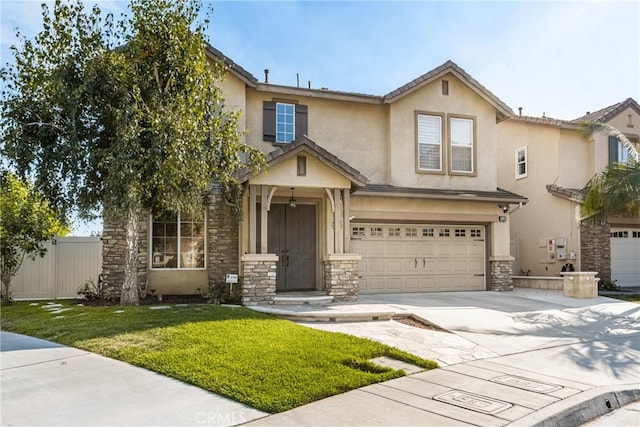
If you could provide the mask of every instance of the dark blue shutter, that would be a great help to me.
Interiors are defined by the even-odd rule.
[[[271,101],[263,101],[263,140],[265,141],[276,142],[276,103]]]
[[[295,107],[295,136],[296,138],[303,135],[308,135],[307,124],[307,116],[308,118],[307,109],[307,105],[300,105],[296,104]]]
[[[619,148],[619,144],[618,139],[614,136],[609,136],[609,164],[613,163],[618,162],[619,156],[618,150]]]

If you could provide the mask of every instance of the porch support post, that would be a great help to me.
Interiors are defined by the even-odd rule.
[[[261,185],[261,210],[260,214],[261,230],[261,237],[260,254],[267,254],[268,243],[267,239],[268,233],[268,216],[269,202],[268,187],[265,185]]]
[[[350,189],[343,189],[343,215],[344,247],[344,252],[349,254],[350,250],[350,196]]]
[[[249,185],[249,249],[249,254],[256,254],[256,235],[257,231],[256,222],[256,185]]]
[[[341,200],[341,189],[335,188],[333,189],[334,203],[333,221],[334,225],[334,253],[344,253],[343,230],[342,218],[341,211],[342,211],[341,207],[343,206]]]

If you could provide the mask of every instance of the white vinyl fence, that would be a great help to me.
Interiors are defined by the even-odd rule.
[[[91,278],[96,284],[102,267],[102,243],[99,237],[57,237],[46,244],[47,252],[43,258],[37,257],[35,262],[26,256],[22,265],[11,281],[11,295],[14,300],[27,299],[41,299],[72,298],[77,297],[76,290]]]

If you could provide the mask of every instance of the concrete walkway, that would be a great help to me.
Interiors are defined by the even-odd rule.
[[[186,426],[209,425],[222,426],[237,425],[265,416],[263,412],[204,390],[147,370],[81,350],[67,347],[43,340],[7,332],[0,332],[0,363],[1,407],[0,426],[117,426]]]
[[[414,328],[394,321],[376,322],[307,322],[308,326],[360,335],[439,361],[441,368],[358,389],[279,414],[269,415],[181,382],[107,358],[33,338],[1,332],[1,381],[2,425],[229,425],[298,426],[369,426],[373,425],[420,426],[533,426],[578,425],[593,419],[594,426],[640,425],[638,405],[632,402],[640,398],[640,305],[604,298],[581,300],[566,298],[557,292],[525,290],[507,293],[477,292],[422,294],[366,295],[361,297],[361,304],[314,308],[287,308],[314,318],[313,311],[341,312],[347,320],[352,312],[362,315],[369,313],[414,314],[453,333]]]

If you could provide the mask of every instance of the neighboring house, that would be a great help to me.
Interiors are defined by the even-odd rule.
[[[485,290],[511,290],[513,257],[510,252],[509,212],[528,202],[526,197],[498,188],[499,123],[512,117],[512,110],[451,60],[384,96],[276,85],[260,81],[216,50],[209,47],[210,58],[224,60],[230,69],[220,85],[228,106],[242,111],[241,127],[247,130],[246,142],[268,154],[265,173],[239,175],[244,187],[242,220],[238,225],[215,185],[209,209],[201,218],[182,218],[178,215],[141,219],[139,279],[151,294],[193,294],[225,280],[225,273],[239,273],[244,304],[272,304],[277,291],[323,291],[341,301],[354,301],[359,293]],[[122,282],[123,228],[105,220],[104,241],[104,279],[115,286]]]
[[[632,141],[638,142],[640,134],[640,107],[636,101],[630,98],[624,101],[571,121],[521,116],[516,116],[504,121],[498,126],[499,162],[499,186],[527,196],[529,203],[523,208],[511,208],[511,223],[512,253],[515,258],[514,275],[549,276],[558,275],[566,264],[571,264],[576,271],[598,271],[600,279],[613,280],[620,286],[640,286],[640,218],[610,217],[600,225],[592,225],[580,216],[580,191],[597,172],[614,162],[625,162],[629,156],[625,148],[617,139],[604,133],[596,134],[591,142],[581,142],[577,132],[577,124],[585,119],[609,124],[622,132]]]

